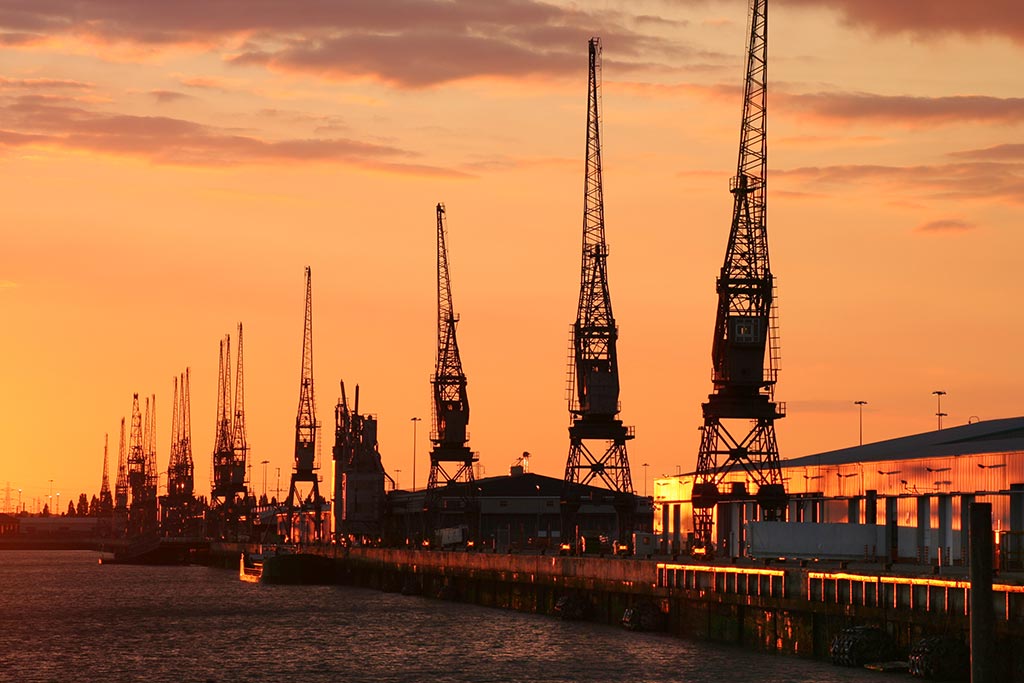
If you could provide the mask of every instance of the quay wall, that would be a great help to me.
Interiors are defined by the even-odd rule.
[[[648,614],[645,626],[686,638],[705,639],[764,651],[827,659],[833,637],[849,626],[878,626],[891,636],[903,658],[921,638],[931,635],[951,636],[968,643],[970,591],[964,576],[937,576],[908,568],[908,572],[880,571],[881,565],[853,570],[794,564],[684,564],[661,560],[396,549],[305,546],[301,551],[335,558],[337,583],[548,615],[619,624],[627,607]],[[1024,639],[1024,583],[1003,575],[995,580],[993,597],[1000,680],[1024,682],[1024,652],[1012,645]],[[230,556],[223,564],[236,567],[242,546],[210,548],[213,555]]]

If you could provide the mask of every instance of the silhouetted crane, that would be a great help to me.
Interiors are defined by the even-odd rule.
[[[617,328],[613,315],[608,281],[602,179],[600,107],[601,103],[601,41],[596,37],[589,40],[589,65],[581,281],[577,318],[571,330],[571,353],[567,391],[572,422],[569,428],[570,446],[564,477],[565,487],[562,498],[563,512],[563,535],[571,530],[580,501],[577,484],[599,483],[616,494],[615,502],[619,518],[619,534],[628,534],[633,515],[633,489],[626,444],[634,435],[632,427],[626,427],[619,418],[619,378],[617,362]]]
[[[767,0],[750,0],[750,30],[737,175],[729,182],[734,204],[728,244],[722,269],[717,281],[718,304],[712,349],[713,392],[702,406],[704,419],[692,501],[696,543],[710,549],[713,542],[714,510],[719,501],[748,495],[738,482],[728,492],[723,488],[729,474],[741,470],[759,486],[756,495],[763,518],[769,520],[784,516],[787,497],[780,468],[774,421],[785,416],[784,404],[773,402],[779,359],[775,306],[775,284],[769,265],[766,219],[766,186],[767,156],[766,133]]]
[[[289,533],[292,541],[318,539],[322,538],[321,517],[324,502],[319,492],[316,456],[317,440],[320,424],[316,416],[313,379],[311,270],[307,265],[305,270],[306,282],[305,312],[300,391],[295,431],[294,468],[292,474],[287,502],[289,515]],[[306,519],[309,514],[313,515],[311,531],[313,539],[306,539],[307,533],[305,525],[297,529],[295,525],[295,514],[297,510],[303,513],[302,518]]]
[[[425,503],[429,524],[438,527],[452,521],[464,522],[472,528],[475,520],[473,510],[476,497],[473,466],[477,459],[468,446],[468,427],[470,411],[467,390],[467,380],[463,370],[456,335],[456,329],[459,318],[454,312],[446,240],[446,208],[439,202],[436,206],[437,247],[437,350],[435,372],[431,379],[433,394],[430,467]],[[458,494],[450,500],[459,502],[457,507],[449,503],[445,510],[455,513],[447,517],[461,516],[462,520],[448,519],[442,524],[442,488],[452,484],[463,484],[452,491]]]

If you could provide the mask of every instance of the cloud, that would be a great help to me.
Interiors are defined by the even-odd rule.
[[[977,226],[971,223],[957,219],[940,219],[924,223],[914,228],[914,232],[937,233],[956,233],[974,230]]]
[[[230,62],[304,73],[332,79],[371,77],[401,87],[417,88],[472,77],[576,74],[583,69],[586,39],[598,33],[628,68],[646,69],[652,53],[675,54],[687,52],[675,41],[648,36],[625,27],[631,18],[612,11],[593,11],[532,0],[395,0],[294,0],[285,4],[274,0],[177,0],[172,3],[117,0],[16,0],[0,11],[0,31],[68,35],[96,42],[138,44],[158,48],[177,45],[196,45],[225,52]],[[644,16],[633,22],[637,26],[656,23],[656,17]]]
[[[15,147],[31,146],[78,150],[145,159],[158,164],[214,167],[237,165],[300,162],[323,162],[349,164],[372,169],[421,175],[465,176],[461,172],[415,163],[416,153],[395,147],[346,138],[265,139],[191,121],[161,116],[142,116],[102,112],[83,108],[63,101],[35,96],[21,96],[0,104],[0,145]]]
[[[784,111],[821,120],[840,122],[864,122],[911,126],[933,126],[967,122],[998,124],[1016,124],[1024,122],[1024,98],[1002,98],[976,95],[936,97],[895,96],[866,93],[829,93],[795,94],[783,93],[769,97],[776,98]]]
[[[84,82],[71,80],[44,78],[14,79],[0,77],[0,89],[15,90],[61,90],[65,89],[78,90],[84,90],[93,89],[93,84]]]
[[[926,39],[945,34],[978,35],[993,35],[1006,37],[1017,42],[1024,42],[1024,17],[1019,0],[985,0],[981,2],[965,2],[961,0],[929,0],[925,2],[905,2],[889,0],[779,0],[780,4],[801,7],[818,7],[837,10],[848,24],[867,28],[878,33],[908,33]]]
[[[148,94],[154,98],[158,103],[168,103],[191,98],[192,96],[181,92],[164,90],[151,90]]]
[[[774,186],[792,190],[794,185],[804,186],[815,192],[851,189],[870,185],[879,197],[890,197],[901,202],[923,198],[933,201],[966,200],[988,201],[1017,206],[1024,205],[1024,163],[1005,163],[980,161],[916,166],[842,165],[819,167],[807,167],[783,170],[770,169],[769,179],[778,179]]]
[[[971,150],[951,153],[950,156],[959,158],[982,161],[1024,161],[1024,144],[1003,144],[983,149]]]
[[[0,291],[8,289],[13,289],[21,286],[17,283],[12,281],[6,280],[0,280]]]

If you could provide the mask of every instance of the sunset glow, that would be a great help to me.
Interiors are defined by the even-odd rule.
[[[501,474],[526,450],[532,471],[562,477],[567,453],[566,346],[578,296],[589,36],[601,35],[604,47],[603,166],[611,296],[619,332],[622,420],[637,429],[629,450],[634,483],[695,466],[702,403],[709,394],[716,280],[728,236],[740,117],[746,7],[744,0],[642,0],[635,3],[436,0],[353,2],[219,0],[137,3],[115,0],[30,0],[0,9],[0,164],[5,184],[0,259],[0,501],[8,484],[30,510],[58,489],[64,502],[100,490],[104,434],[110,435],[113,482],[119,424],[135,393],[158,396],[157,458],[167,468],[172,380],[190,366],[196,491],[209,493],[219,339],[243,322],[251,489],[275,491],[278,467],[284,491],[292,465],[303,331],[304,266],[312,269],[315,390],[323,434],[321,472],[328,479],[339,380],[361,387],[360,410],[378,415],[383,466],[411,486],[414,416],[425,419],[417,433],[418,486],[426,483],[436,316],[434,206],[446,204],[453,297],[472,413],[469,438],[487,476]],[[776,429],[783,459],[858,444],[858,400],[863,400],[864,443],[935,429],[937,389],[948,426],[1024,414],[1024,363],[1016,348],[1024,330],[1018,307],[1024,213],[1024,15],[1017,1],[906,3],[876,0],[777,0],[769,26],[768,233],[779,293],[782,363],[776,398],[788,406]]]

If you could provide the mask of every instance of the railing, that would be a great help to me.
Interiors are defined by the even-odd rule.
[[[657,584],[659,588],[688,590],[706,594],[802,599],[811,604],[884,608],[916,613],[968,616],[970,603],[970,583],[965,580],[945,579],[921,576],[887,576],[852,573],[667,563],[657,563]],[[1024,585],[997,583],[993,585],[993,601],[996,619],[1024,622]]]

